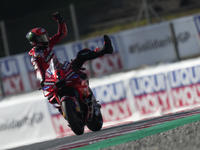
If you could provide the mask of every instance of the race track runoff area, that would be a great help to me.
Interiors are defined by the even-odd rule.
[[[17,148],[21,150],[34,149],[58,149],[83,148],[91,149],[104,148],[110,146],[115,147],[112,149],[124,149],[116,146],[118,143],[126,149],[145,149],[145,147],[153,149],[200,149],[199,143],[198,110],[194,110],[200,107],[200,58],[184,60],[177,62],[174,53],[174,47],[170,33],[169,24],[173,23],[176,35],[178,38],[180,53],[182,59],[199,55],[200,16],[195,14],[190,16],[137,29],[132,29],[117,33],[112,34],[110,37],[115,51],[111,54],[91,61],[94,77],[101,76],[100,78],[94,78],[90,79],[90,86],[96,98],[102,106],[101,110],[104,121],[103,129],[98,132],[90,132],[86,127],[84,135],[75,137],[62,115],[51,105],[47,101],[44,97],[42,91],[32,91],[37,89],[37,83],[35,77],[35,71],[31,64],[30,59],[27,53],[22,54],[1,59],[1,72],[3,76],[3,83],[7,97],[0,102],[0,149]],[[60,58],[64,60],[76,57],[76,52],[86,44],[81,43],[86,42],[90,49],[102,45],[102,37],[95,37],[81,42],[69,43],[55,47],[54,52]],[[153,65],[132,71],[133,68],[137,68],[145,64]],[[21,95],[15,95],[13,94],[25,93]],[[90,68],[88,63],[85,68]]]
[[[199,143],[193,144],[188,144],[193,139],[189,139],[183,134],[191,134],[198,133],[198,129],[200,129],[199,125],[200,115],[200,109],[194,109],[196,110],[191,110],[174,114],[167,115],[165,116],[147,120],[136,123],[132,126],[127,127],[127,125],[125,125],[121,128],[112,132],[107,131],[109,133],[97,136],[99,134],[92,138],[90,137],[84,140],[62,145],[49,149],[50,150],[62,150],[66,149],[83,150],[87,149],[88,150],[93,150],[100,149],[105,150],[128,149],[175,149],[179,150],[179,149],[183,150],[191,148],[198,149]],[[183,142],[186,137],[187,145]],[[162,144],[164,140],[167,145]],[[178,134],[178,139],[177,137]]]
[[[159,124],[151,127],[146,127],[148,128],[141,129],[131,133],[123,135],[109,139],[103,141],[87,146],[80,148],[81,149],[91,149],[102,148],[117,145],[125,143],[140,139],[141,139],[148,136],[164,132],[181,126],[189,123],[196,122],[200,120],[200,114],[196,114],[188,117],[175,120]],[[116,146],[116,147],[117,148],[119,146]],[[151,126],[150,124],[149,126]]]
[[[163,64],[155,67],[125,72],[90,80],[90,84],[95,96],[101,105],[104,122],[103,130],[97,133],[102,134],[108,130],[110,134],[110,127],[136,122],[144,120],[147,121],[146,128],[156,124],[148,122],[148,119],[158,117],[163,117],[168,114],[173,114],[174,115],[181,111],[191,110],[200,107],[200,77],[199,73],[200,69],[200,58],[169,64]],[[42,91],[36,91],[34,92],[28,93],[21,95],[17,95],[7,98],[0,103],[0,142],[1,140],[0,149],[7,149],[51,140],[62,137],[74,135],[63,117],[52,105],[48,104],[47,99],[44,98]],[[43,149],[47,149],[55,147],[60,145],[55,144],[51,146],[46,145]],[[96,138],[96,132],[91,133],[86,129],[84,134],[87,132]],[[123,134],[133,132],[135,130],[122,131]],[[73,143],[74,141],[65,141],[61,145],[68,143]],[[137,130],[141,129],[141,124],[138,124]],[[88,134],[83,138],[88,140]],[[121,133],[114,133],[119,136]],[[106,137],[109,137],[108,132]],[[93,140],[95,138],[89,137]],[[156,129],[154,130],[158,131],[160,130]],[[103,137],[99,137],[100,140]],[[133,126],[135,129],[135,124]]]

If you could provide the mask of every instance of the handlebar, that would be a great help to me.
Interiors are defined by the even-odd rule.
[[[76,72],[80,70],[86,70],[86,68],[71,68]],[[42,85],[41,88],[40,86],[38,90],[42,90],[43,89]]]
[[[78,68],[72,67],[72,69],[76,72],[80,70],[86,70],[86,68]]]
[[[79,68],[79,70],[86,70],[86,68]]]

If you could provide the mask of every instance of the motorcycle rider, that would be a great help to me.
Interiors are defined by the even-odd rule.
[[[54,21],[55,19],[58,23],[58,31],[56,34],[49,38],[48,34],[46,30],[40,27],[35,28],[31,30],[26,34],[26,38],[28,39],[30,43],[33,47],[29,52],[29,54],[31,57],[31,62],[33,66],[36,71],[36,76],[39,81],[40,81],[40,84],[43,88],[44,84],[45,74],[46,70],[49,66],[50,61],[52,58],[55,62],[59,62],[53,51],[53,46],[62,40],[67,34],[67,28],[65,22],[62,18],[58,12],[52,14]],[[112,47],[110,38],[106,35],[104,35],[104,43],[102,48],[97,47],[94,51],[91,50],[86,48],[82,50],[77,53],[77,57],[75,59],[72,63],[74,69],[80,68],[84,63],[85,61],[94,59],[98,57],[102,56],[105,54],[111,54],[113,51],[113,47]]]
[[[28,39],[30,43],[33,47],[29,52],[29,54],[31,57],[31,62],[33,66],[36,71],[36,77],[40,82],[41,87],[45,86],[44,85],[45,77],[45,73],[49,66],[51,60],[52,58],[54,62],[60,63],[59,62],[53,51],[53,49],[54,45],[61,41],[67,34],[67,28],[65,22],[58,12],[52,14],[53,19],[57,21],[58,23],[58,30],[56,34],[49,38],[48,34],[46,30],[40,27],[35,28],[31,30],[26,34],[26,38]],[[109,36],[105,35],[104,36],[104,43],[102,48],[97,48],[93,51],[87,48],[82,50],[77,53],[77,56],[72,63],[72,68],[75,70],[79,69],[83,65],[85,61],[94,59],[98,57],[102,56],[105,54],[110,54],[113,52],[113,48]]]

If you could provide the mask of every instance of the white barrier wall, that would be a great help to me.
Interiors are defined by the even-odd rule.
[[[191,17],[187,17],[174,20],[172,22],[174,26],[175,34],[177,39],[179,52],[181,58],[185,58],[185,57],[198,55],[200,54],[199,31],[198,33],[197,27],[200,27],[200,26],[196,23],[200,21],[200,18],[197,18],[197,16],[189,16]]]
[[[169,23],[172,22],[174,26],[175,30],[175,34],[178,42],[178,47],[180,54],[181,58],[192,56],[200,54],[199,36],[200,30],[200,16],[197,15],[187,17],[153,25],[134,29],[127,30],[110,35],[114,49],[115,50],[113,54],[104,56],[91,61],[91,66],[93,73],[95,77],[104,75],[125,70],[139,67],[143,65],[149,65],[154,64],[160,62],[167,62],[174,61],[176,58],[175,52],[171,38]],[[39,85],[35,78],[35,72],[30,62],[30,57],[27,52],[22,54],[0,59],[1,71],[3,82],[4,87],[5,95],[10,95],[36,90],[39,86]],[[70,60],[75,58],[78,51],[86,47],[92,50],[103,45],[103,37],[96,37],[82,41],[56,46],[54,50],[58,58],[64,60]],[[91,71],[88,62],[83,65],[87,69],[87,73],[90,77]]]
[[[172,64],[168,64],[152,68],[107,76],[103,78],[90,80],[90,84],[95,95],[102,105],[102,110],[104,121],[104,126],[113,125],[128,121],[134,121],[196,107],[200,107],[200,58],[186,61],[184,61]],[[4,100],[0,104],[0,149],[4,149],[51,139],[62,136],[73,134],[67,124],[65,120],[56,109],[51,106],[43,96],[41,91],[37,91],[32,93],[27,93],[24,95],[13,96]],[[169,21],[164,23],[156,24],[151,26],[143,27],[137,29],[129,30],[110,35],[114,49],[114,53],[91,61],[91,66],[95,77],[118,71],[135,68],[145,64],[154,64],[160,62],[168,62],[176,59],[169,26]],[[35,72],[30,62],[30,56],[26,53],[22,54],[0,59],[1,71],[5,94],[10,95],[36,90],[39,86],[35,78]],[[200,54],[199,36],[200,30],[200,15],[196,15],[173,20],[171,21],[174,25],[176,38],[178,42],[178,46],[181,58],[192,56]],[[56,46],[54,50],[58,58],[64,60],[69,60],[75,58],[77,52],[85,47],[84,45],[86,42],[87,47],[91,49],[102,46],[103,42],[102,36],[82,41]],[[90,77],[91,72],[88,63],[83,64],[87,69],[87,73]]]
[[[199,25],[200,20],[199,16],[192,16],[186,17],[153,25],[139,28],[134,30],[129,30],[120,32],[119,34],[121,41],[122,46],[121,50],[123,54],[124,68],[129,69],[136,68],[142,65],[146,65],[153,64],[161,62],[168,62],[176,60],[177,57],[175,51],[172,39],[171,38],[172,36],[170,27],[170,23],[172,23],[174,27],[175,32],[175,36],[177,40],[178,44],[178,48],[180,56],[180,58],[191,57],[191,56],[200,55],[199,34],[198,28],[200,28],[200,23]]]
[[[142,70],[138,71],[133,71],[126,73],[121,73],[116,75],[112,75],[103,79],[99,79],[90,81],[92,89],[97,99],[102,105],[102,111],[104,115],[104,121],[107,122],[126,120],[130,120],[134,121],[142,119],[179,111],[196,107],[200,107],[200,74],[199,76],[200,68],[200,58],[172,64],[168,64]]]
[[[169,28],[169,24],[170,23],[166,22],[165,23],[157,24],[152,26],[142,27],[136,30],[129,30],[119,33],[121,39],[123,44],[124,60],[125,58],[127,70],[128,69],[135,68],[140,66],[143,65],[156,63],[161,62],[167,62],[175,60],[176,58],[174,51],[173,45],[171,40],[171,36]]]
[[[3,83],[4,87],[5,95],[11,95],[35,90],[39,88],[39,85],[35,77],[35,71],[30,61],[30,55],[29,57],[28,52],[26,53],[25,53],[9,57],[0,59],[1,71]],[[99,76],[104,74],[111,73],[115,71],[119,71],[123,69],[122,63],[121,56],[119,53],[119,49],[117,44],[117,40],[116,36],[112,35],[111,34],[111,38],[113,42],[113,46],[115,50],[113,54],[98,58],[92,61],[91,64],[94,75],[95,76]],[[66,60],[70,61],[70,60],[75,58],[78,51],[84,48],[82,41],[77,43],[73,43],[62,45],[55,46],[54,51],[57,56],[59,59],[64,61]],[[103,44],[103,39],[102,37],[98,37],[93,39],[88,39],[87,41],[83,41],[83,42],[87,42],[88,48],[92,49],[93,50],[97,47],[101,47]],[[87,62],[86,64],[83,66],[87,68],[87,73],[90,77],[91,72]]]
[[[4,101],[0,103],[0,149],[5,149],[13,147],[15,147],[28,144],[42,141],[49,140],[56,137],[56,135],[54,131],[54,128],[51,122],[51,118],[49,113],[48,112],[48,108],[46,102],[46,101],[43,97],[42,93],[34,92],[33,93],[29,93],[25,95],[16,96],[9,98],[8,98]]]
[[[177,112],[182,110],[195,108],[200,106],[200,58],[174,63],[162,65],[156,67],[144,69],[145,70],[132,71],[125,73],[120,73],[102,78],[90,80],[90,85],[95,95],[97,100],[99,100],[102,107],[101,111],[102,111],[104,122],[104,127],[121,123],[124,123],[128,121],[135,121],[147,118],[164,115],[164,114]],[[65,120],[53,106],[47,102],[46,98],[43,97],[42,91],[35,91],[37,92],[28,93],[23,95],[13,96],[4,100],[0,103],[0,149],[9,148],[56,138],[73,134]]]

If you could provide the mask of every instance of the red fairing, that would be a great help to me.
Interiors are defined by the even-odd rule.
[[[67,28],[65,23],[61,23],[63,24],[58,24],[58,32],[50,38],[49,39],[49,47],[44,49],[45,50],[37,50],[37,52],[34,46],[30,51],[29,54],[31,57],[31,62],[34,67],[36,71],[36,75],[37,79],[41,81],[43,80],[45,76],[45,72],[46,70],[49,66],[50,60],[53,59],[54,61],[59,63],[57,58],[54,53],[53,50],[54,45],[61,41],[67,34]]]

